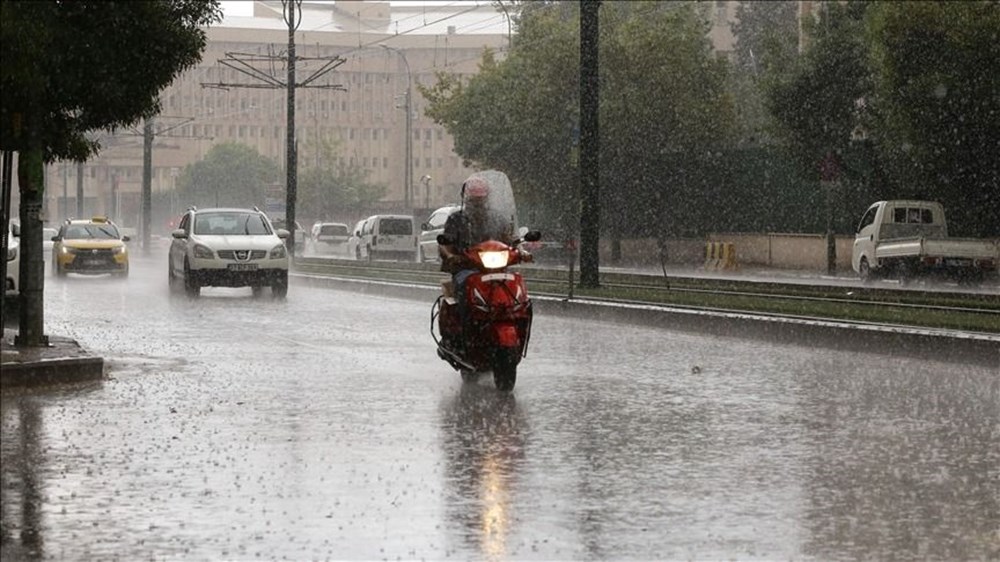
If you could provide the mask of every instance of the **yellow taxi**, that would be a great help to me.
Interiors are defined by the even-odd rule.
[[[53,273],[58,277],[64,277],[67,273],[90,274],[111,274],[121,277],[127,277],[129,270],[129,256],[126,244],[129,240],[129,236],[123,236],[116,225],[105,217],[97,216],[88,219],[68,219],[61,225],[57,235],[53,237],[52,256]]]

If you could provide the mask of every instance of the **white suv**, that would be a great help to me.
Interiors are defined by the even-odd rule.
[[[168,258],[168,277],[171,288],[178,288],[182,284],[188,296],[198,296],[202,286],[241,287],[249,286],[258,296],[264,286],[270,286],[272,295],[279,298],[287,295],[289,259],[285,244],[289,234],[286,230],[273,228],[267,216],[257,209],[223,208],[196,209],[191,207],[182,217],[178,228],[171,233],[173,237]]]

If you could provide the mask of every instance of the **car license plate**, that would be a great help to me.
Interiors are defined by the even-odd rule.
[[[233,271],[253,271],[257,270],[257,264],[246,264],[239,263],[235,264],[228,264],[228,270]]]
[[[972,266],[972,260],[968,259],[948,259],[944,261],[947,265],[955,267],[967,267]]]

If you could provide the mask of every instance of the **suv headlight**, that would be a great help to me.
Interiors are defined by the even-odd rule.
[[[127,248],[123,245],[113,249],[114,254],[123,254],[127,252]]]
[[[14,247],[10,248],[8,248],[7,253],[7,258],[6,256],[7,261],[11,261],[17,258],[18,252],[18,248]]]
[[[193,253],[195,258],[202,259],[214,259],[214,253],[211,249],[204,245],[200,244],[195,244],[193,248]]]
[[[270,259],[279,259],[287,257],[286,249],[284,244],[280,244],[271,249],[269,256]]]

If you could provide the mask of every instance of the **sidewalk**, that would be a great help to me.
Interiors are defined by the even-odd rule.
[[[50,335],[48,347],[32,347],[20,348],[13,346],[17,330],[5,327],[0,345],[0,386],[3,390],[101,380],[104,375],[104,359],[85,351],[74,339]]]

